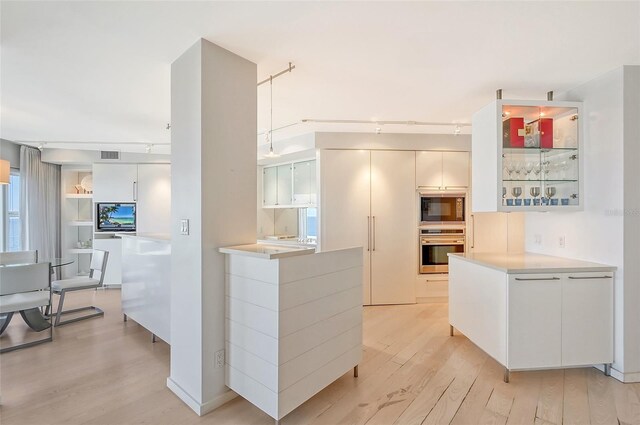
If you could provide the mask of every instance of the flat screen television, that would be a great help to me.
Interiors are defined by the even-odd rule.
[[[100,232],[132,232],[136,231],[136,203],[96,203],[96,230]]]

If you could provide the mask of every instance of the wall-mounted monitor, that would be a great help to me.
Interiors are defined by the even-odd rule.
[[[136,231],[136,203],[96,203],[96,231],[101,232],[132,232]]]

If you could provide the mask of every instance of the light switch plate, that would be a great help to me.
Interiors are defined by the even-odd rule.
[[[180,234],[183,235],[189,235],[189,220],[187,219],[181,219],[180,222]]]

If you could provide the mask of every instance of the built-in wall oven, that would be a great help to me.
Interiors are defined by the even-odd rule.
[[[419,252],[420,264],[419,271],[421,274],[438,273],[448,273],[448,253],[465,253],[465,232],[464,227],[434,227],[419,229]]]
[[[466,194],[462,193],[434,192],[420,192],[419,214],[420,218],[420,225],[449,225],[454,224],[463,226],[465,222],[465,212]]]

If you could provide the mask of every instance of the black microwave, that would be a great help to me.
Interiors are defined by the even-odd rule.
[[[464,224],[465,220],[465,206],[466,196],[463,194],[439,193],[420,193],[420,209],[419,213],[421,225],[434,224]]]

